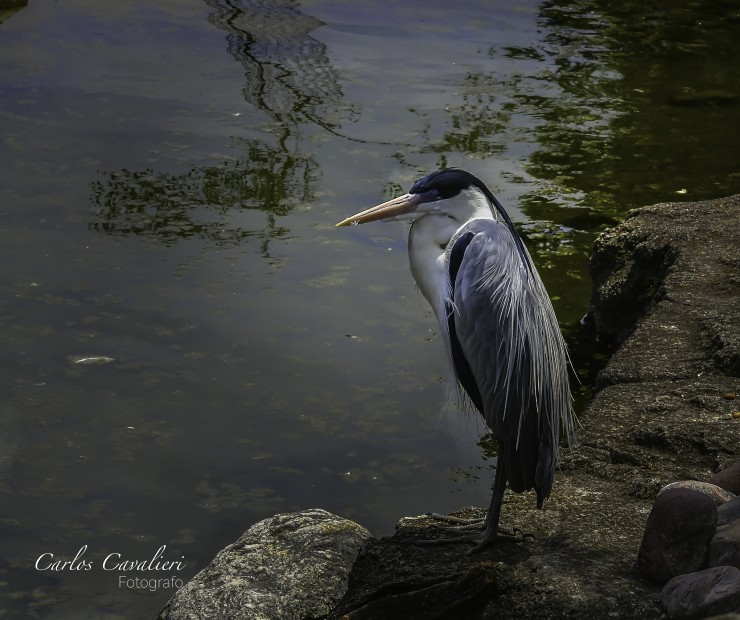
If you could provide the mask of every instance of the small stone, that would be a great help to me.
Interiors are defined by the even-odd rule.
[[[712,615],[735,612],[740,608],[740,570],[731,566],[721,566],[675,577],[668,582],[664,587],[661,594],[661,599],[663,606],[670,618],[675,620],[705,618]]]
[[[642,542],[638,554],[638,566],[642,574],[649,579],[664,583],[673,577],[703,569],[705,565],[709,543],[716,530],[717,510],[714,500],[708,494],[685,488],[673,488],[661,492],[655,501],[648,517]]]
[[[739,496],[718,507],[718,512],[717,525],[718,527],[726,525],[732,522],[740,520],[740,496]]]
[[[700,492],[712,497],[716,505],[719,506],[728,501],[734,498],[734,494],[728,491],[722,487],[714,483],[704,482],[692,480],[686,480],[671,483],[663,487],[659,493],[674,488],[684,488]]]
[[[732,465],[718,472],[709,478],[708,482],[718,486],[736,495],[740,495],[740,460]]]
[[[719,566],[733,566],[740,569],[740,519],[718,528],[709,545],[708,566],[716,567]]]

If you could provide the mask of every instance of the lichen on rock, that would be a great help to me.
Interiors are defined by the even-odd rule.
[[[364,527],[320,509],[313,509],[291,513],[279,514],[254,524],[236,541],[221,551],[213,561],[175,594],[160,615],[161,620],[198,620],[220,618],[232,620],[299,620],[325,617],[345,593],[351,568],[362,545],[371,535]]]

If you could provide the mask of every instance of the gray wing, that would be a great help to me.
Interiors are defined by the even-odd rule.
[[[478,406],[499,441],[499,459],[503,457],[510,489],[519,492],[535,487],[539,506],[550,493],[557,461],[560,426],[564,427],[569,440],[573,425],[572,403],[567,374],[567,352],[550,300],[525,248],[516,243],[509,228],[498,221],[481,219],[468,222],[456,235],[448,260],[451,278],[451,311],[449,322],[453,353],[462,354],[465,360],[455,360],[455,367],[467,365],[478,390]],[[471,390],[462,383],[470,395]]]

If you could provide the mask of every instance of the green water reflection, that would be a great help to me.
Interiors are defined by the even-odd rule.
[[[552,80],[561,90],[561,96],[535,101],[546,122],[536,130],[541,149],[533,156],[528,167],[535,175],[552,183],[557,192],[577,193],[576,203],[619,217],[629,208],[667,199],[704,199],[736,192],[739,180],[735,145],[740,115],[738,48],[737,33],[740,26],[740,10],[735,2],[680,2],[664,4],[628,2],[617,5],[601,2],[543,3],[540,18],[548,31],[540,51],[553,59],[557,68]]]
[[[194,168],[183,174],[175,175],[148,169],[139,171],[121,170],[105,174],[106,180],[93,181],[91,193],[92,213],[91,229],[108,234],[139,235],[168,244],[194,236],[221,245],[235,245],[249,237],[256,236],[262,240],[263,252],[268,257],[269,239],[286,235],[287,229],[278,224],[277,217],[287,215],[298,206],[314,200],[318,163],[309,155],[287,151],[256,140],[238,142],[233,146],[241,155],[216,166]],[[229,220],[229,212],[253,208],[265,213],[265,223],[252,230],[233,225]]]
[[[740,123],[740,10],[734,2],[610,3],[595,1],[419,3],[230,0],[133,2],[114,5],[74,0],[64,3],[32,2],[13,13],[0,12],[0,120],[3,130],[0,160],[3,347],[0,360],[7,386],[0,417],[0,488],[6,497],[0,517],[4,562],[0,564],[0,596],[11,617],[153,617],[171,593],[121,590],[106,574],[39,573],[34,559],[46,551],[69,556],[86,543],[95,562],[111,551],[140,558],[163,544],[188,560],[190,575],[253,522],[275,512],[319,505],[358,520],[385,535],[400,515],[487,502],[492,444],[476,421],[443,404],[448,386],[434,319],[408,274],[404,226],[391,224],[336,230],[335,221],[407,188],[420,175],[441,166],[461,165],[484,179],[508,207],[549,288],[580,378],[579,408],[606,354],[580,324],[591,291],[586,268],[595,236],[635,207],[661,201],[704,199],[740,192],[737,146]]]

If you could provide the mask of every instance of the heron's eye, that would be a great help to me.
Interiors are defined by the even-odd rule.
[[[445,250],[446,250],[447,244],[445,243],[440,243],[439,246],[440,249]]]
[[[442,198],[437,190],[433,189],[427,191],[420,194],[421,202],[427,202],[425,203],[436,202]]]

